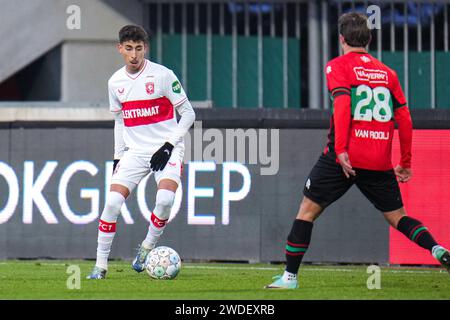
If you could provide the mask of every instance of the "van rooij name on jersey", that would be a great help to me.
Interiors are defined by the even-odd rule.
[[[377,140],[389,140],[389,132],[379,131],[365,130],[359,129],[355,129],[354,132],[356,137],[359,138],[367,138]]]

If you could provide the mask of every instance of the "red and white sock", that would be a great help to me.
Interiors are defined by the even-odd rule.
[[[142,247],[148,249],[153,249],[161,236],[165,228],[170,215],[175,196],[175,193],[172,191],[164,189],[158,189],[156,196],[156,200],[155,207],[152,213],[151,218],[150,224],[147,235],[145,239],[142,243]]]
[[[111,249],[112,244],[116,231],[116,222],[108,222],[101,220],[99,222],[98,242],[97,251],[96,266],[107,270],[108,266],[108,259]]]
[[[110,192],[106,201],[105,207],[102,214],[99,222],[98,235],[97,257],[96,262],[96,266],[107,270],[108,266],[108,259],[111,249],[112,244],[116,231],[116,222],[125,199],[120,193],[116,192]]]
[[[162,220],[155,215],[154,212],[152,212],[150,224],[148,230],[146,237],[142,243],[142,247],[148,249],[153,249],[156,245],[157,242],[161,236],[166,226],[168,219],[164,220]]]

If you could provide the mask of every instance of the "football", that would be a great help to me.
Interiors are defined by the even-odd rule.
[[[145,263],[145,267],[147,272],[152,278],[157,279],[174,279],[178,274],[181,268],[181,260],[177,252],[173,249],[169,247],[165,246],[159,246],[150,251],[146,259]]]

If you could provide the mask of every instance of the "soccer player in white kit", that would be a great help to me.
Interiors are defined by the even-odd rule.
[[[143,27],[128,25],[119,30],[118,52],[124,57],[125,66],[118,70],[108,81],[110,111],[115,115],[114,138],[114,167],[110,190],[99,223],[97,254],[96,264],[88,279],[105,279],[108,267],[108,258],[116,230],[116,224],[122,205],[133,190],[147,174],[154,173],[157,186],[156,200],[147,235],[142,243],[132,264],[133,269],[141,273],[144,269],[144,262],[147,255],[155,246],[163,231],[169,218],[177,188],[180,182],[184,152],[184,143],[183,138],[195,120],[195,113],[178,79],[170,69],[145,59],[148,48],[148,36]],[[175,110],[181,115],[177,124]]]

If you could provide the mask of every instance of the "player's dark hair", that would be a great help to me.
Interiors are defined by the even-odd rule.
[[[342,15],[339,19],[338,23],[339,27],[339,33],[343,36],[345,41],[349,46],[354,47],[366,47],[369,43],[371,39],[371,31],[368,25],[367,17],[365,15],[355,12],[351,12]]]
[[[122,27],[120,31],[119,32],[119,42],[122,43],[129,41],[138,42],[143,41],[144,43],[148,43],[149,38],[148,34],[142,27],[134,25],[127,25],[123,27]]]

